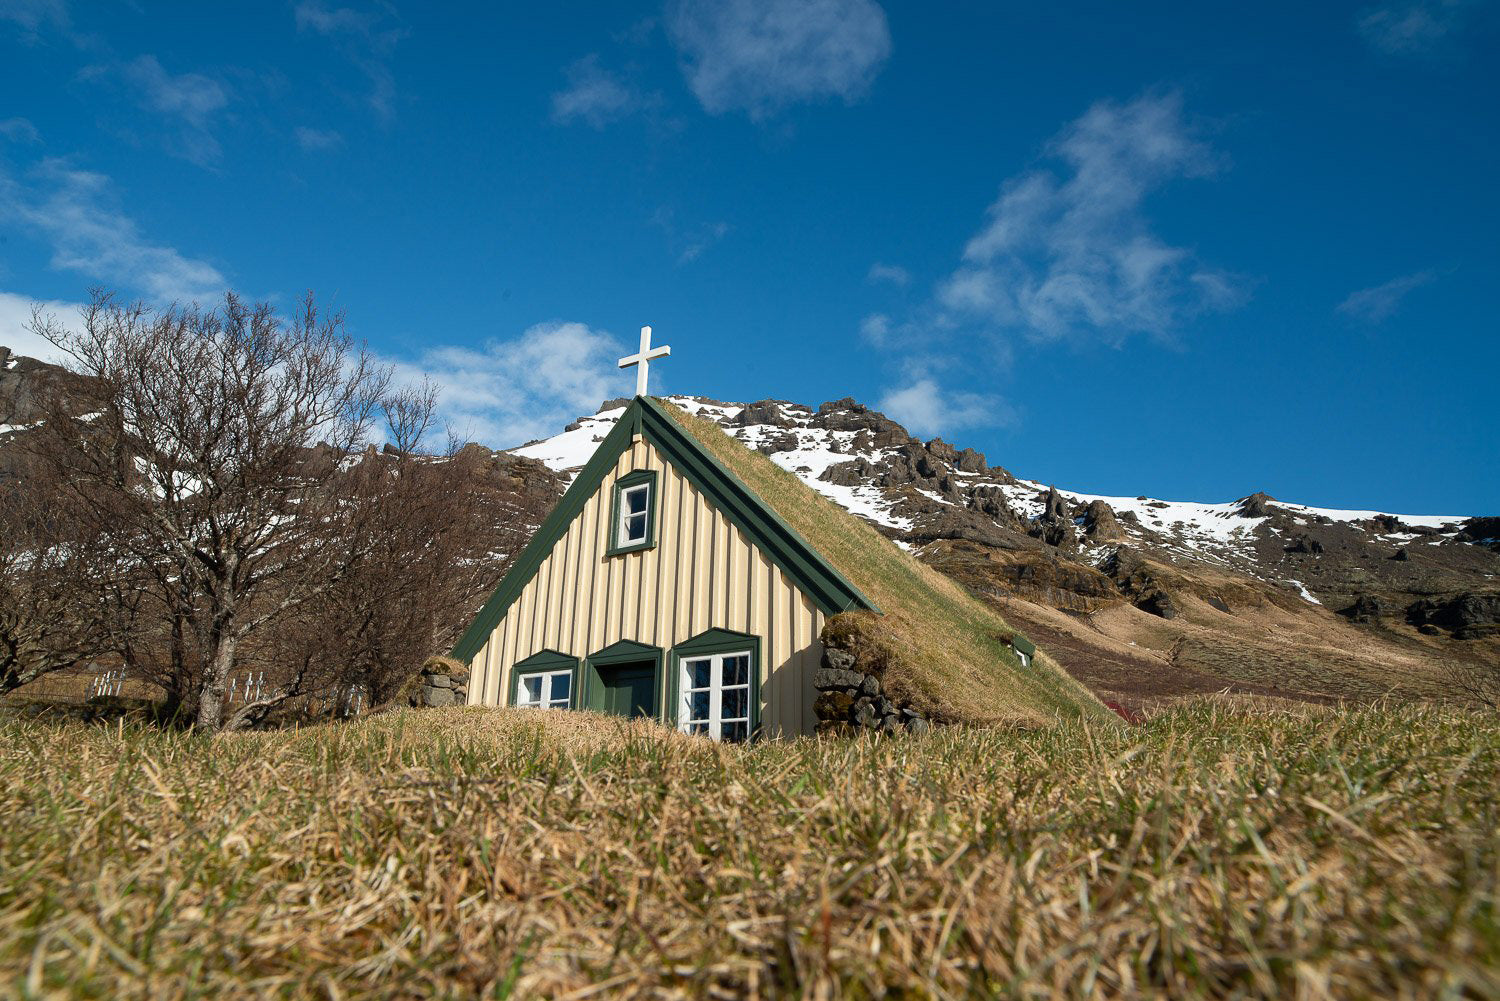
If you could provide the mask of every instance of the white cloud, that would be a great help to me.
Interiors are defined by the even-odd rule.
[[[428,350],[415,360],[396,363],[398,379],[414,380],[426,375],[440,386],[440,412],[458,434],[494,447],[510,447],[551,434],[580,415],[591,414],[606,399],[628,395],[633,383],[634,373],[621,374],[616,361],[625,353],[617,341],[608,334],[577,322],[535,324],[513,339],[489,342],[482,348],[444,346]]]
[[[873,0],[676,0],[670,5],[667,21],[668,34],[679,53],[689,88],[710,114],[742,109],[755,118],[763,118],[794,102],[836,98],[852,101],[865,93],[892,49],[885,13]]]
[[[867,276],[867,281],[874,282],[885,282],[900,287],[904,287],[909,284],[911,276],[905,268],[895,265],[889,265],[879,262],[872,264]]]
[[[1399,56],[1430,56],[1439,53],[1463,27],[1475,5],[1474,0],[1418,0],[1410,3],[1395,3],[1362,11],[1357,21],[1359,33],[1371,47],[1385,54]]]
[[[31,323],[33,306],[38,304],[45,313],[53,314],[65,322],[79,315],[84,304],[58,301],[41,301],[13,293],[0,291],[0,345],[11,349],[14,354],[57,363],[63,361],[63,354],[50,342],[27,329]]]
[[[1063,165],[1061,170],[1036,169],[1009,179],[988,212],[988,222],[966,245],[961,266],[938,288],[941,323],[975,322],[994,328],[1020,329],[1042,340],[1089,332],[1117,342],[1132,333],[1166,334],[1188,317],[1237,305],[1245,293],[1235,277],[1200,263],[1191,249],[1167,243],[1152,231],[1143,208],[1147,196],[1170,181],[1213,173],[1220,159],[1185,123],[1179,94],[1147,94],[1126,104],[1099,102],[1050,141],[1046,152]]]
[[[61,159],[43,161],[32,173],[33,183],[25,184],[0,173],[0,222],[22,226],[40,236],[52,245],[52,267],[81,273],[90,280],[140,291],[153,301],[207,301],[217,298],[227,286],[226,278],[211,264],[184,256],[174,248],[153,243],[142,236],[135,221],[115,206],[108,177],[73,168]]]
[[[891,330],[891,321],[888,315],[880,313],[874,313],[863,318],[860,325],[860,335],[874,347],[881,348],[886,346]]]
[[[602,67],[597,56],[592,54],[574,62],[565,71],[569,86],[552,95],[552,116],[555,123],[566,124],[580,120],[597,129],[642,108],[647,100],[624,80]]]
[[[347,7],[331,7],[317,0],[305,0],[294,9],[295,20],[299,31],[310,31],[330,39],[369,80],[368,104],[383,119],[389,120],[395,113],[396,89],[395,80],[388,63],[397,45],[407,34],[406,29],[398,25],[398,16],[393,4],[377,2],[366,10]]]
[[[337,148],[343,141],[343,137],[339,132],[332,130],[320,130],[299,125],[294,131],[295,137],[300,147],[305,151],[312,152],[325,151]]]
[[[1437,274],[1431,270],[1425,270],[1395,278],[1376,286],[1355,291],[1349,295],[1336,307],[1337,311],[1356,320],[1373,324],[1382,322],[1395,313],[1406,296],[1416,289],[1433,281]]]
[[[0,137],[16,142],[35,143],[40,141],[40,134],[32,122],[24,118],[14,117],[0,120]]]
[[[144,55],[121,67],[121,74],[134,91],[143,106],[174,122],[179,130],[176,152],[195,163],[204,164],[218,160],[222,149],[212,133],[215,118],[229,104],[229,93],[223,84],[205,75],[191,72],[175,75],[165,70],[154,55]]]
[[[978,426],[993,426],[1013,423],[1015,418],[1012,408],[997,396],[946,390],[930,375],[919,375],[903,386],[887,392],[880,400],[878,408],[888,416],[906,426],[912,433],[926,437]]]

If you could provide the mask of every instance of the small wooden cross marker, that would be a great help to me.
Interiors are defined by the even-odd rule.
[[[670,346],[651,347],[651,338],[652,328],[644,325],[641,329],[640,344],[638,353],[620,359],[618,365],[621,369],[632,366],[637,366],[636,396],[647,396],[649,364],[651,359],[668,356],[670,352]]]

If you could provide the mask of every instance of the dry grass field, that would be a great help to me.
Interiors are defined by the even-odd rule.
[[[8,712],[0,733],[0,996],[101,998],[378,997],[1020,997],[1478,998],[1500,996],[1500,719],[1420,706],[1274,710],[1211,699],[1185,704],[1135,728],[1074,721],[1045,726],[942,730],[928,736],[719,746],[640,723],[585,714],[466,709],[397,712],[351,724],[213,738],[122,723],[95,726]]]

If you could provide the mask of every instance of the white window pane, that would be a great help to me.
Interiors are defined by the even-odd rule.
[[[688,693],[687,700],[688,719],[692,721],[707,721],[711,719],[711,692],[704,691]]]
[[[549,697],[553,702],[560,701],[564,704],[568,702],[571,690],[571,672],[562,672],[551,675],[551,685]]]
[[[530,675],[521,677],[520,696],[520,705],[525,706],[535,706],[541,703],[543,695],[542,691],[544,680],[542,675]]]
[[[748,740],[749,732],[748,722],[732,722],[723,724],[720,735],[721,740],[727,742],[743,742]]]
[[[648,504],[649,488],[643,487],[626,491],[626,510],[633,514],[646,512]]]
[[[625,523],[625,539],[632,542],[644,540],[646,536],[646,518],[644,514],[627,516]]]
[[[721,711],[720,715],[722,720],[741,719],[748,720],[748,689],[744,688],[725,690],[722,695]]]

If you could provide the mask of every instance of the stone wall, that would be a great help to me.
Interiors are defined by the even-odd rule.
[[[814,707],[818,717],[817,732],[850,735],[866,730],[888,733],[907,731],[918,734],[930,731],[931,723],[917,711],[892,699],[883,693],[880,680],[875,675],[858,671],[855,653],[826,646],[821,667],[814,674],[814,685],[818,692]]]
[[[465,665],[451,658],[443,657],[432,657],[423,666],[418,687],[413,698],[413,704],[419,707],[442,707],[466,704],[469,679],[469,670]]]

